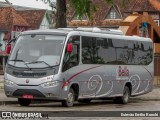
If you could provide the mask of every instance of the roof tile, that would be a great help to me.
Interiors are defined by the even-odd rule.
[[[46,10],[25,10],[23,11],[17,11],[30,25],[31,29],[39,29],[39,27],[41,23],[46,12]]]
[[[122,15],[124,19],[128,14],[128,12],[150,12],[154,11],[159,12],[160,10],[160,0],[131,0],[123,6],[121,3],[122,3],[122,0],[114,0],[114,4],[113,2],[114,8],[116,8],[120,15]],[[116,26],[120,25],[121,21],[122,20],[111,19],[113,20],[106,20],[105,17],[107,14],[112,5],[111,4],[107,4],[105,0],[92,0],[92,4],[97,6],[97,10],[94,14],[93,12],[93,21],[92,21],[94,26]],[[77,21],[73,21],[74,15],[74,7],[68,4],[70,3],[68,1],[67,6],[67,20],[69,25],[72,26],[80,26],[85,24],[86,25],[91,25],[86,23],[82,22]]]
[[[106,4],[108,3],[104,0],[92,0],[92,5],[95,5],[97,9],[97,11],[93,13],[93,18],[92,25],[90,22],[90,24],[87,22],[83,22],[85,21],[81,22],[77,21],[77,24],[76,21],[73,21],[74,15],[74,10],[72,6],[68,3],[67,6],[67,20],[69,25],[72,26],[82,26],[83,24],[87,25],[91,26],[89,25],[98,26],[113,26],[117,25],[116,26],[120,24],[119,20],[110,20],[106,21],[105,18],[105,17],[107,14],[109,10],[112,6],[112,4]],[[118,13],[119,11],[122,12],[118,14],[122,14],[125,8],[124,7],[126,6],[122,6],[121,2],[122,4],[121,0],[114,0],[114,4],[116,9],[117,9]]]
[[[7,30],[7,31],[12,29],[12,27],[16,25],[19,26],[29,26],[29,24],[18,14],[14,8],[8,7],[3,7],[1,8],[0,9],[0,29],[3,30]]]

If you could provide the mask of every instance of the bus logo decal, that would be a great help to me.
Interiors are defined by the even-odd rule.
[[[88,84],[88,89],[93,90],[98,89],[96,91],[96,95],[101,91],[103,83],[103,81],[100,75],[94,75],[89,79]]]
[[[125,67],[119,66],[116,71],[116,79],[119,80],[128,80],[129,78],[129,70],[126,65]]]

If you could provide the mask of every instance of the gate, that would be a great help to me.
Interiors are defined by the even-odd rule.
[[[160,86],[160,54],[159,56],[155,56],[154,63],[154,85],[159,86]]]

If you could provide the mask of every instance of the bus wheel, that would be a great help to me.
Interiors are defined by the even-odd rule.
[[[32,101],[28,99],[18,98],[18,103],[22,106],[29,106],[31,102]]]
[[[78,100],[78,102],[83,103],[90,103],[91,101],[91,99],[81,99],[83,100]]]
[[[65,107],[72,107],[74,103],[75,99],[75,94],[73,89],[71,87],[70,89],[67,96],[67,100],[62,101],[62,106]]]
[[[124,87],[123,96],[119,97],[116,97],[114,101],[117,103],[123,104],[127,104],[129,102],[130,92],[129,88],[126,86]]]

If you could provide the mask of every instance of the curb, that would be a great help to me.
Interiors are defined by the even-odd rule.
[[[4,89],[4,82],[2,81],[0,81],[0,89]]]
[[[4,88],[4,86],[0,86],[0,90],[3,90]]]
[[[18,101],[0,101],[0,105],[9,105],[14,104],[18,104]]]
[[[0,101],[0,105],[4,105],[5,106],[6,105],[19,104],[18,101],[19,100],[16,101],[17,100],[14,101]],[[48,103],[52,103],[54,101],[32,101],[31,104],[37,104]],[[56,103],[56,102],[55,101],[55,103]]]
[[[160,99],[150,99],[136,98],[132,98],[131,97],[130,102],[139,101],[160,101]],[[5,105],[3,106],[8,105],[19,104],[18,101],[14,100],[16,101],[0,101],[0,105]],[[32,104],[36,104],[47,103],[53,102],[51,101],[32,101],[31,105]],[[114,102],[113,103],[114,105]]]
[[[153,98],[153,99],[146,97],[148,98],[139,98],[133,97],[135,98],[131,98],[130,101],[160,101],[160,98]]]

